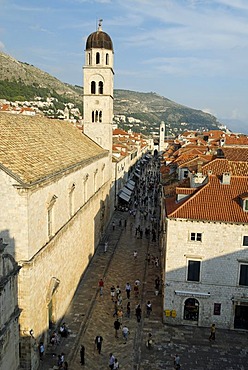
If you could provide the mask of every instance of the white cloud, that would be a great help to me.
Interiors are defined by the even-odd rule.
[[[216,0],[216,2],[222,5],[228,6],[228,7],[236,9],[244,10],[248,10],[248,5],[247,0]]]
[[[4,43],[0,41],[0,50],[6,49],[5,48],[5,47]]]

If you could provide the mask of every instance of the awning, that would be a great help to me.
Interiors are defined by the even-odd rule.
[[[132,191],[134,190],[135,186],[136,185],[132,185],[129,181],[125,184],[125,187]]]
[[[134,181],[130,179],[129,181],[128,179],[128,183],[134,186],[136,185]]]
[[[129,196],[131,197],[132,193],[132,191],[125,186],[120,190],[125,193]]]
[[[134,186],[128,183],[124,186],[127,188],[132,191],[134,190]]]
[[[118,195],[118,197],[122,199],[127,202],[131,201],[130,200],[130,196],[129,196],[123,192],[120,192]]]

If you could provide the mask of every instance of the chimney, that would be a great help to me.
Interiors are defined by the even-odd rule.
[[[202,161],[198,161],[197,164],[197,173],[202,173],[202,168],[203,162]]]
[[[230,172],[226,172],[222,174],[221,184],[222,183],[224,185],[230,185],[231,175],[231,173]]]

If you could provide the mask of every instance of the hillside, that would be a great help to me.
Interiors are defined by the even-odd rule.
[[[215,129],[221,126],[214,116],[176,103],[164,97],[152,92],[147,93],[143,93],[126,90],[114,90],[114,106],[115,122],[122,128],[127,129],[131,128],[135,131],[142,132],[146,134],[158,132],[159,123],[163,120],[166,124],[167,134],[171,135],[186,130],[200,130]],[[5,99],[11,101],[31,101],[38,96],[44,99],[48,97],[54,97],[57,101],[53,116],[56,116],[56,109],[63,110],[65,104],[72,103],[82,112],[82,101],[83,89],[79,86],[74,86],[62,82],[45,72],[27,63],[18,61],[11,57],[5,54],[0,52],[0,99]]]

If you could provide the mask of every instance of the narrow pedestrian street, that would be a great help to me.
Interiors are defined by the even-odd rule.
[[[116,210],[107,231],[78,287],[76,294],[62,322],[65,322],[69,330],[69,337],[60,339],[60,343],[55,346],[49,345],[43,360],[40,365],[40,370],[58,369],[57,362],[57,356],[63,352],[71,370],[87,369],[100,370],[108,368],[110,352],[118,359],[121,369],[130,370],[173,369],[174,354],[178,353],[181,359],[182,369],[246,369],[247,357],[246,333],[240,333],[217,330],[217,335],[216,343],[210,344],[208,340],[209,328],[185,327],[170,327],[162,324],[162,305],[161,284],[159,294],[155,294],[155,280],[158,276],[161,280],[161,253],[159,249],[159,200],[156,205],[156,192],[154,192],[154,183],[149,193],[149,170],[152,177],[157,178],[157,174],[153,165],[151,174],[151,168],[144,169],[136,188],[140,192],[135,204],[131,209],[137,212],[122,211]],[[114,321],[114,303],[111,298],[111,285],[121,288],[122,302],[120,306],[123,310],[122,326],[117,339],[115,336]],[[95,345],[95,339],[97,335],[101,335],[103,339],[101,355],[97,351]],[[80,365],[80,348],[83,344],[85,348],[85,366]],[[129,330],[129,334],[126,344],[122,336],[122,328],[125,324]],[[137,322],[135,310],[139,303],[142,310],[141,321]],[[128,281],[131,285],[131,297],[127,299],[125,288]],[[148,318],[146,312],[146,304],[149,300],[152,305],[152,312]],[[97,284],[101,278],[104,282],[103,295],[101,295]],[[134,293],[134,286],[136,280],[140,281],[138,297]],[[130,300],[131,312],[130,319],[126,315],[126,305]],[[150,332],[152,336],[152,348],[147,348],[146,343]],[[105,240],[108,244],[106,253],[104,245]],[[137,258],[133,256],[137,250]],[[155,232],[155,238],[152,232],[153,228]],[[146,230],[150,227],[150,233]]]

